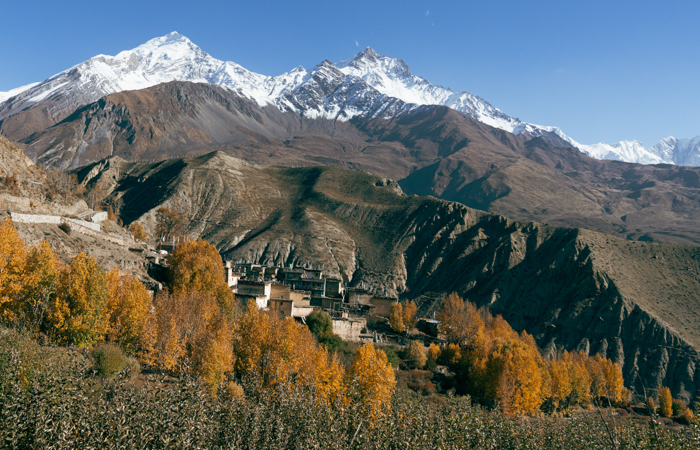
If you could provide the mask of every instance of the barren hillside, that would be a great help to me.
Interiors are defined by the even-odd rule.
[[[33,164],[21,150],[0,136],[0,221],[5,220],[12,213],[66,217],[73,218],[89,209],[85,200],[87,196],[82,194],[81,186],[71,180],[69,174],[51,170],[47,171]],[[101,232],[86,234],[77,227],[72,231],[59,228],[58,224],[42,223],[13,223],[26,244],[35,245],[46,239],[59,257],[66,262],[82,251],[94,257],[107,270],[115,266],[138,275],[143,282],[154,283],[148,274],[149,263],[145,257],[145,245],[134,241],[129,232],[110,220],[102,223]]]
[[[393,120],[356,118],[349,122],[307,119],[269,107],[263,108],[219,86],[173,82],[147,89],[113,94],[80,108],[57,124],[21,139],[32,159],[57,168],[74,168],[116,155],[130,161],[155,161],[184,156],[197,156],[215,149],[256,164],[297,166],[320,165],[359,169],[398,181],[408,194],[430,195],[520,220],[533,220],[564,226],[581,227],[630,239],[674,243],[700,243],[700,168],[663,165],[648,166],[592,159],[571,148],[557,148],[539,138],[529,140],[480,123],[446,107],[424,107]],[[0,129],[16,134],[11,125],[30,119],[30,110],[4,119]]]

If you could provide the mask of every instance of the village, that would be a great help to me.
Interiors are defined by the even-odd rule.
[[[316,268],[310,263],[300,266],[272,266],[243,262],[235,263],[229,260],[225,264],[225,277],[237,300],[246,305],[252,301],[260,308],[275,312],[279,318],[292,317],[305,325],[305,318],[315,310],[322,310],[332,318],[333,332],[345,341],[382,343],[395,337],[368,328],[368,324],[390,317],[392,305],[398,302],[397,298],[378,294],[371,286],[346,287],[341,279],[328,276],[323,269]],[[437,335],[437,323],[433,320],[422,320],[419,328],[426,330],[430,334]]]

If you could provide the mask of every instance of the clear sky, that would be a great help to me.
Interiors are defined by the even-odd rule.
[[[559,126],[567,135],[584,144],[636,139],[649,147],[668,135],[684,138],[700,135],[700,1],[623,1],[609,0],[507,1],[491,0],[469,1],[358,0],[336,1],[188,1],[176,0],[99,2],[79,0],[5,0],[1,8],[0,45],[0,92],[43,79],[99,54],[115,54],[172,31],[181,33],[216,58],[235,62],[252,71],[275,76],[300,65],[308,69],[325,59],[336,61],[347,59],[369,45],[382,54],[404,58],[413,73],[436,84],[477,94],[507,114],[535,124]]]

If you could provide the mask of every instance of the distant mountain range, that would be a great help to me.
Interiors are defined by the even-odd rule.
[[[335,63],[325,60],[309,71],[300,66],[279,76],[266,76],[249,71],[235,63],[216,60],[179,33],[173,33],[153,39],[132,50],[124,51],[114,56],[98,55],[42,82],[31,84],[0,94],[0,132],[15,141],[20,141],[63,120],[77,109],[112,93],[145,88],[172,81],[185,81],[220,85],[256,102],[261,107],[271,105],[283,112],[292,112],[309,119],[320,118],[336,121],[347,121],[355,117],[392,119],[428,105],[444,105],[488,125],[528,138],[539,137],[556,146],[571,146],[595,158],[650,164],[664,163],[682,165],[700,166],[700,136],[692,139],[667,138],[651,148],[645,148],[637,141],[624,141],[611,145],[602,143],[590,145],[579,144],[556,127],[531,124],[509,116],[483,99],[466,91],[454,92],[412,74],[404,60],[379,55],[370,47],[349,60]]]

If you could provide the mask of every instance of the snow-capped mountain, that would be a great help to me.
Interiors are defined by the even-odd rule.
[[[389,58],[383,55],[378,55],[373,49],[368,47],[350,60],[338,62],[336,66],[347,75],[361,78],[371,86],[387,96],[398,98],[405,102],[420,105],[444,105],[463,113],[483,123],[511,132],[522,122],[508,116],[478,96],[465,91],[455,93],[449,89],[431,84],[426,80],[411,73],[408,66],[403,60],[396,58]]]
[[[677,139],[673,137],[665,138],[652,147],[644,147],[639,141],[621,141],[613,144],[601,143],[589,145],[580,144],[572,140],[571,143],[582,152],[597,159],[614,160],[645,164],[670,164],[688,166],[700,166],[700,136],[687,139]]]
[[[29,89],[39,84],[40,83],[32,83],[27,85],[16,88],[6,92],[0,92],[0,103],[1,103],[12,97],[16,96]]]
[[[321,118],[344,121],[359,116],[392,118],[425,105],[445,105],[483,123],[516,134],[524,134],[529,137],[542,136],[562,145],[568,144],[595,158],[645,163],[700,164],[699,138],[679,140],[669,137],[650,149],[635,141],[625,141],[615,144],[583,145],[573,140],[556,127],[535,125],[509,116],[483,99],[466,91],[454,92],[412,74],[404,60],[379,55],[369,47],[350,60],[334,63],[325,60],[308,72],[301,66],[279,76],[267,76],[252,72],[235,63],[215,59],[184,36],[174,32],[113,56],[98,55],[40,83],[34,83],[0,94],[0,120],[18,112],[42,104],[54,124],[78,108],[115,92],[140,89],[171,81],[184,81],[215,84],[233,90],[263,106],[272,105],[284,111],[293,111],[309,118]]]

